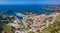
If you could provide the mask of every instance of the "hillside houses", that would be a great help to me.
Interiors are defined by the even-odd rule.
[[[54,24],[52,23],[56,20],[56,16],[58,16],[57,12],[55,15],[55,13],[51,13],[53,14],[47,15],[43,14],[34,16],[28,17],[24,19],[23,18],[23,22],[26,27],[30,26],[32,28],[28,28],[33,30],[31,31],[37,32],[39,29],[40,33],[43,29],[47,28],[50,24]]]

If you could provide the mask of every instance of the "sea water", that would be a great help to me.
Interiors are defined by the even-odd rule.
[[[8,10],[12,10],[14,12],[10,12],[10,13],[6,15],[14,15],[18,17],[19,19],[19,17],[22,18],[22,17],[15,15],[15,13],[22,12],[32,12],[38,14],[42,14],[55,12],[54,10],[46,10],[42,9],[46,6],[50,6],[48,5],[0,5],[0,13],[4,12]]]

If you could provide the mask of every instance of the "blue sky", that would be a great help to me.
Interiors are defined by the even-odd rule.
[[[60,0],[0,0],[0,4],[42,4],[53,5],[60,5]]]

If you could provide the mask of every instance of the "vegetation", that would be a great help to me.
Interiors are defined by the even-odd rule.
[[[31,31],[29,32],[27,33],[35,33]]]
[[[29,28],[24,26],[24,30],[29,30]]]
[[[12,32],[11,29],[13,29],[9,26],[4,25],[3,28],[4,28],[3,32]]]
[[[3,32],[13,33],[13,29],[14,30],[11,26],[7,26],[6,24],[12,21],[9,19],[9,17],[4,18],[3,15],[0,15],[0,33]],[[4,21],[5,19],[7,21]],[[1,21],[2,19],[3,21]]]

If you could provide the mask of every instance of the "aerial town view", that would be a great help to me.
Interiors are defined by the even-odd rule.
[[[0,0],[0,33],[60,33],[60,4],[59,6],[60,2],[59,3],[60,0],[4,0]],[[43,2],[44,2],[44,3],[43,4]]]

